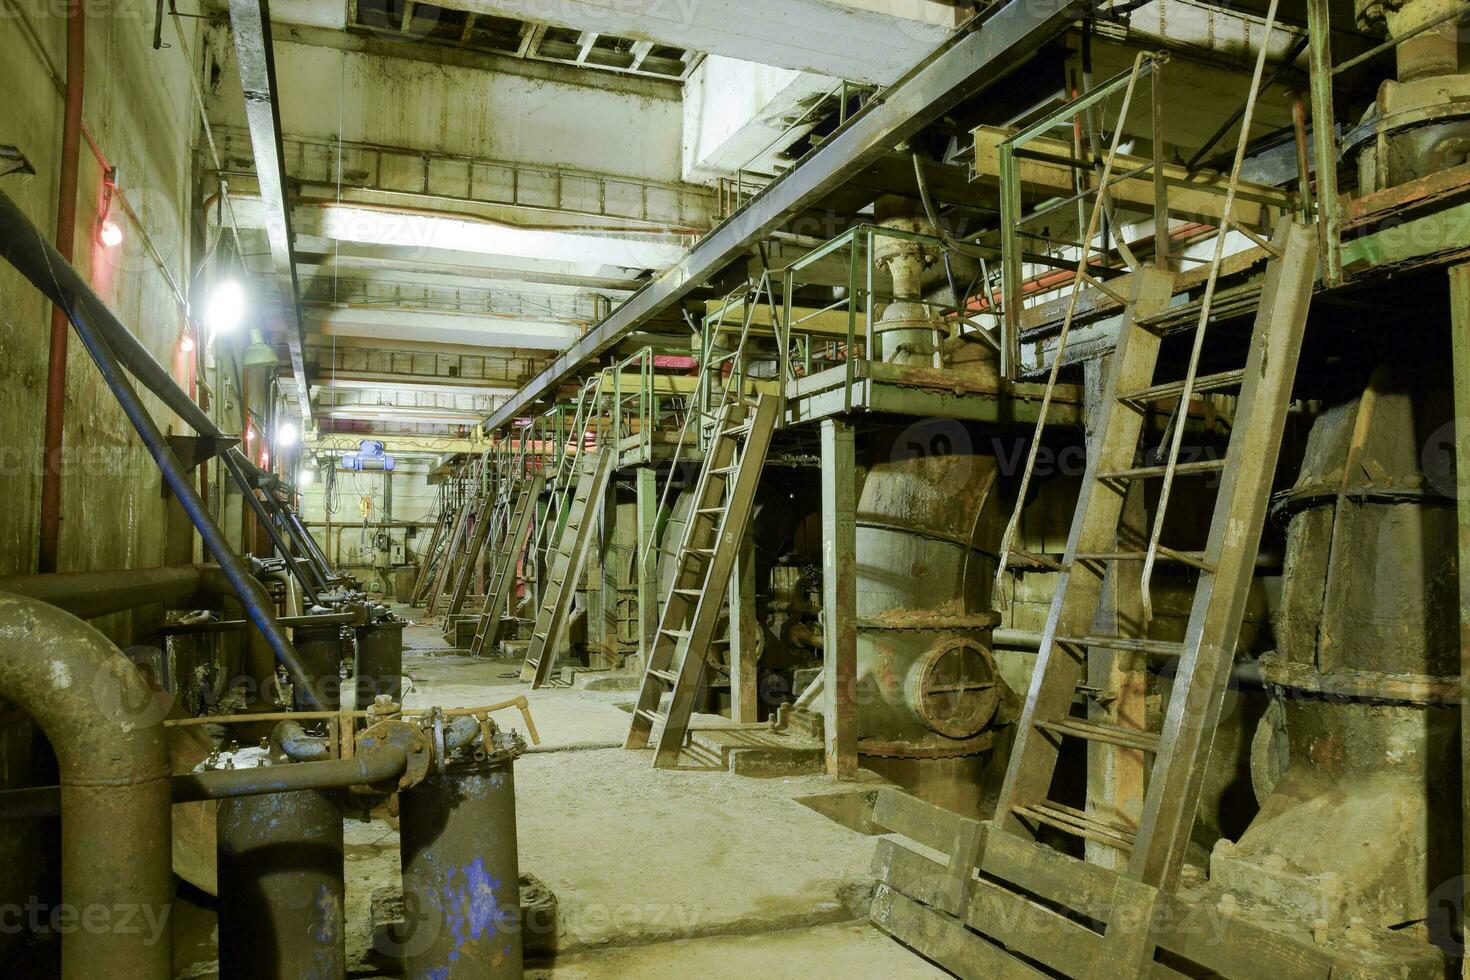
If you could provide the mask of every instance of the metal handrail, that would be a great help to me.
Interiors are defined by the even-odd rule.
[[[1058,382],[1065,349],[1082,291],[1095,281],[1089,274],[1090,258],[1100,219],[1110,195],[1110,179],[1123,135],[1123,126],[1115,128],[1098,182],[1098,191],[1091,209],[1056,348],[1013,509],[1002,536],[993,594],[999,604],[1005,602],[1004,583],[1015,538],[1033,474],[1043,434]],[[1014,171],[1013,155],[1006,151],[1050,129],[1056,120],[1078,115],[1121,89],[1124,93],[1117,119],[1126,119],[1140,77],[1157,66],[1159,62],[1147,53],[1139,53],[1130,70],[1122,73],[1002,144],[1001,167],[1003,226],[1008,229],[1019,208],[1019,181]],[[1011,210],[1006,210],[1007,199],[1012,199]]]
[[[1232,214],[1242,166],[1250,139],[1250,132],[1265,65],[1268,45],[1263,42],[1257,55],[1221,214],[1219,232],[1215,238],[1213,255],[1201,302],[1188,365],[1175,410],[1169,451],[1142,574],[1142,608],[1145,621],[1152,620],[1151,582],[1157,556],[1161,550],[1160,541],[1176,470],[1185,427],[1185,419],[1192,396],[1205,336],[1222,264],[1228,232],[1234,223]],[[1269,35],[1275,23],[1279,0],[1270,0],[1265,19],[1265,37]]]

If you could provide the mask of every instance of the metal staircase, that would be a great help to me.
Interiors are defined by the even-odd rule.
[[[591,536],[592,519],[600,507],[613,467],[615,450],[610,447],[599,451],[579,453],[576,460],[578,475],[575,489],[566,505],[566,518],[556,549],[547,562],[547,575],[534,631],[521,674],[521,681],[530,681],[534,690],[546,683],[568,621],[579,575],[585,561]]]
[[[509,605],[511,594],[515,588],[517,564],[527,545],[533,516],[544,482],[543,477],[539,476],[521,481],[506,531],[494,560],[494,566],[470,651],[471,656],[481,656],[487,644],[492,651],[497,641],[503,616]]]
[[[1317,237],[1312,226],[1284,217],[1269,242],[1232,221],[1232,212],[1265,53],[1257,60],[1207,278],[1196,309],[1188,361],[1182,378],[1159,377],[1160,351],[1180,308],[1169,310],[1175,275],[1156,269],[1135,269],[1102,395],[1102,405],[1065,550],[1060,557],[1029,554],[1013,545],[1045,415],[1044,407],[1015,510],[1002,542],[1002,568],[1040,569],[1057,574],[1051,605],[994,818],[966,858],[946,912],[964,917],[974,911],[969,902],[986,900],[987,924],[975,927],[998,946],[1019,975],[1038,975],[1019,954],[1063,976],[1085,977],[1161,975],[1149,931],[1122,921],[1149,908],[1175,887],[1197,808],[1203,778],[1229,678],[1270,494],[1316,273]],[[1177,667],[1161,729],[1073,713],[1094,691],[1080,685],[1090,647],[1165,661]],[[1199,369],[1229,231],[1239,231],[1267,254],[1245,366],[1202,376]],[[1059,756],[1067,739],[1142,754],[1148,768],[1139,820],[1075,808],[1050,796]],[[1192,398],[1198,391],[1238,391],[1225,458],[1181,463],[1180,450]],[[1174,481],[1202,474],[1219,477],[1204,550],[1168,546],[1162,540]],[[1183,640],[1167,641],[1147,636],[1152,570],[1163,562],[1196,579]],[[1138,574],[1142,617],[1117,617],[1114,628],[1096,628],[1106,579]],[[1131,487],[1158,484],[1151,530],[1124,528],[1124,500]],[[1049,911],[1062,931],[1041,946],[1029,940],[1019,909],[1035,906],[1035,894],[1046,894]],[[1090,276],[1085,243],[1043,404],[1056,384],[1069,327],[1083,283],[1112,292]],[[1056,852],[1042,841],[1054,833],[1086,842],[1088,853],[1116,854],[1115,871]],[[1174,403],[1168,437],[1155,452],[1139,445],[1152,405]],[[1112,892],[1109,912],[1096,915],[1096,889]],[[1052,883],[1039,892],[1032,871],[1045,866]],[[1111,154],[1099,182],[1105,198]],[[1250,313],[1249,307],[1225,312],[1223,319]],[[1275,0],[1265,20],[1274,24]]]
[[[1127,854],[1127,876],[1159,888],[1170,886],[1180,867],[1229,674],[1267,507],[1316,268],[1316,236],[1307,226],[1285,219],[1273,242],[1245,368],[1197,377],[1197,354],[1183,380],[1154,379],[1162,337],[1152,327],[1170,297],[1171,276],[1151,271],[1142,274],[1122,327],[1104,393],[1105,405],[1078,500],[1036,666],[997,809],[998,828],[1034,838],[1044,826]],[[1090,646],[1179,662],[1162,732],[1153,732],[1074,716],[1079,672]],[[1061,744],[1066,738],[1108,744],[1153,755],[1139,826],[1108,822],[1048,798]],[[1184,640],[1172,643],[1140,636],[1094,635],[1093,625],[1105,577],[1166,561],[1198,576]],[[1224,459],[1178,463],[1179,438],[1191,391],[1239,388],[1229,446]],[[1219,473],[1220,481],[1204,551],[1168,548],[1160,540],[1168,493],[1175,477]],[[1119,542],[1119,524],[1125,492],[1138,481],[1161,481],[1160,501],[1147,547]],[[1158,465],[1139,465],[1137,459],[1145,412],[1156,402],[1176,399],[1180,405],[1167,461]]]
[[[481,556],[487,546],[496,538],[503,527],[509,502],[506,484],[500,484],[492,500],[489,494],[482,498],[474,514],[474,527],[449,594],[449,601],[445,611],[444,627],[447,634],[452,634],[454,627],[454,617],[460,613],[479,565]]]
[[[647,747],[656,723],[661,725],[654,765],[667,768],[676,765],[703,677],[708,649],[714,640],[733,565],[752,516],[756,488],[779,416],[780,397],[762,394],[754,403],[739,397],[729,398],[716,415],[714,435],[706,454],[695,489],[695,500],[675,560],[675,577],[665,602],[624,748],[634,749]],[[659,713],[664,692],[672,692],[668,714]]]

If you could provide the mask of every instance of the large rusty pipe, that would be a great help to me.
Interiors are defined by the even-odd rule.
[[[154,604],[179,602],[200,591],[202,578],[200,566],[186,565],[141,569],[0,576],[0,591],[36,599],[83,619],[88,619]]]
[[[53,301],[51,322],[43,438],[43,459],[40,513],[39,571],[52,572],[57,570],[61,514],[61,451],[63,447],[67,353],[69,336],[67,315],[62,304]],[[85,15],[81,0],[72,0],[67,6],[67,36],[66,81],[62,145],[59,166],[59,190],[57,214],[56,249],[68,262],[73,256],[85,68]]]
[[[171,976],[171,942],[168,928],[147,929],[141,923],[166,923],[171,899],[171,828],[169,756],[162,720],[146,713],[154,704],[151,690],[133,665],[102,634],[75,617],[35,599],[0,592],[0,695],[16,703],[36,721],[54,748],[60,771],[62,903],[76,922],[116,924],[114,928],[87,927],[62,936],[62,978],[72,980],[105,976],[136,980],[161,980]],[[123,916],[135,926],[122,928]]]

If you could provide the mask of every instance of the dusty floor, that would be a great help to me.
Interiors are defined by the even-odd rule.
[[[414,626],[405,631],[405,673],[411,680],[406,705],[475,706],[526,694],[542,741],[515,763],[520,866],[554,892],[559,907],[549,953],[528,963],[528,976],[537,978],[812,977],[939,977],[945,974],[865,924],[874,838],[847,828],[798,800],[802,798],[865,791],[865,787],[838,784],[821,775],[753,778],[722,771],[653,770],[650,753],[622,750],[632,692],[559,687],[533,691],[517,680],[519,662],[471,659],[454,654],[431,627]],[[381,811],[369,822],[350,821],[345,828],[349,975],[378,976],[387,966],[371,949],[370,895],[399,878],[396,822]],[[177,918],[179,977],[214,977],[213,913],[192,905]],[[503,726],[525,731],[518,713],[509,710],[496,719]]]

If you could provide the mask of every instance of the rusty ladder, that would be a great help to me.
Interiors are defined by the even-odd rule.
[[[1266,514],[1316,272],[1317,238],[1313,228],[1293,218],[1282,218],[1269,242],[1233,223],[1232,209],[1263,66],[1263,50],[1252,80],[1210,271],[1195,323],[1190,359],[1183,379],[1156,379],[1174,276],[1149,268],[1136,272],[1102,395],[1103,414],[1089,448],[1089,457],[1064,555],[1044,565],[1059,575],[991,831],[1041,846],[1044,829],[1110,849],[1120,855],[1119,887],[1174,888],[1185,853],[1228,680]],[[1178,663],[1161,732],[1073,715],[1089,647]],[[1168,562],[1198,576],[1183,641],[1175,641],[1093,632],[1105,577],[1142,562],[1144,598],[1154,562]],[[1110,820],[1051,799],[1050,792],[1062,744],[1067,739],[1112,746],[1152,757],[1138,823]],[[1239,230],[1266,252],[1266,265],[1244,368],[1200,376],[1198,368],[1228,230]],[[1174,477],[1218,473],[1219,484],[1203,552],[1165,547],[1159,539]],[[1224,459],[1181,463],[1177,456],[1194,392],[1238,390],[1233,426]],[[1065,975],[1095,977],[1148,973],[1146,930],[1119,928],[1110,919],[1101,938],[1106,955],[1083,971],[1067,968]],[[1164,481],[1146,549],[1119,541],[1124,497],[1130,487],[1152,479]],[[1150,405],[1175,402],[1167,459],[1160,465],[1139,465],[1140,438]],[[1274,23],[1277,0],[1272,0],[1266,25]],[[971,884],[995,895],[989,882]]]
[[[661,724],[654,764],[662,768],[676,766],[703,677],[708,651],[712,645],[736,557],[749,525],[760,475],[779,416],[780,396],[761,394],[754,403],[737,395],[717,412],[714,437],[707,450],[694,493],[694,501],[675,560],[675,577],[665,601],[625,744],[628,749],[646,748],[656,723]],[[664,692],[672,692],[667,715],[659,711]]]
[[[555,550],[549,559],[545,587],[532,637],[521,673],[521,680],[531,682],[533,689],[543,686],[549,678],[558,647],[564,637],[577,584],[589,548],[593,519],[600,509],[613,468],[616,451],[610,447],[594,452],[577,454],[578,480],[566,507],[566,521]]]
[[[470,651],[471,656],[480,656],[487,645],[493,650],[515,585],[517,563],[526,548],[530,534],[531,521],[544,481],[542,476],[538,475],[528,480],[522,480],[511,515],[506,534],[494,559],[494,566]]]

